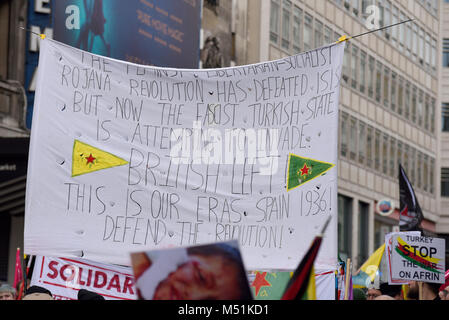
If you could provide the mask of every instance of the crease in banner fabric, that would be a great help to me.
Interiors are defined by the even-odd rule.
[[[139,65],[92,54],[49,39],[41,40],[38,78],[32,125],[27,182],[25,222],[25,254],[86,259],[93,261],[129,266],[132,252],[209,243],[238,239],[246,270],[294,270],[328,216],[333,216],[315,264],[316,269],[335,269],[337,264],[337,181],[339,92],[345,42],[337,43],[273,61],[220,69],[176,69]]]

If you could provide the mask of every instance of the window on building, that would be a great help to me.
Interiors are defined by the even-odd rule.
[[[351,257],[352,235],[352,199],[348,197],[342,195],[338,195],[338,251],[341,259],[347,260],[346,259]]]
[[[429,95],[425,94],[425,103],[424,120],[424,128],[427,130],[429,130],[429,119],[431,112],[431,103]]]
[[[312,38],[313,32],[313,20],[312,16],[306,13],[304,19],[304,38],[303,36],[304,44],[304,51],[309,51],[313,49],[313,36]]]
[[[383,136],[382,151],[382,170],[383,174],[387,175],[388,173],[388,149],[389,151],[388,144],[388,136],[384,134]]]
[[[389,233],[393,231],[393,224],[384,222],[377,219],[374,222],[374,240],[375,248],[379,248],[381,245],[385,243],[385,236]]]
[[[369,245],[368,239],[369,231],[369,204],[364,202],[359,201],[358,232],[358,260],[360,265],[364,263],[368,259],[369,255],[369,249],[368,245]]]
[[[429,170],[430,170],[429,177],[429,192],[432,194],[434,194],[435,190],[435,159],[433,158],[431,158]]]
[[[360,84],[359,89],[361,93],[365,93],[366,79],[366,53],[363,51],[361,51],[360,54],[359,81]]]
[[[384,69],[383,92],[383,95],[384,99],[383,103],[385,107],[389,107],[389,106],[390,100],[389,102],[390,97],[389,93],[390,89],[390,69],[386,67]]]
[[[373,168],[373,128],[369,126],[368,125],[367,130],[366,157],[366,163],[367,167],[372,168]]]
[[[333,35],[332,29],[327,26],[325,26],[324,33],[324,43],[327,44],[332,44],[330,43],[334,42],[332,38],[332,33]]]
[[[342,113],[340,124],[341,125],[340,132],[340,153],[342,157],[346,157],[347,156],[348,148],[348,116],[346,113]]]
[[[357,159],[357,142],[358,138],[357,129],[357,121],[355,118],[351,117],[350,122],[349,141],[349,156],[350,160],[356,161]]]
[[[418,46],[419,56],[419,63],[422,65],[424,65],[425,51],[425,45],[424,34],[424,30],[421,28],[419,28],[419,32],[418,36],[419,36],[418,40],[419,42]]]
[[[432,38],[431,47],[431,64],[433,72],[436,72],[436,58],[437,60],[436,53],[436,40]]]
[[[375,158],[374,165],[374,169],[379,172],[381,168],[381,134],[379,130],[376,130],[375,134],[374,151],[374,160]]]
[[[348,44],[347,45],[343,59],[343,65],[342,76],[343,80],[347,85],[349,82],[350,71],[351,55],[351,46],[352,45]]]
[[[407,23],[405,27],[406,29],[406,54],[409,58],[411,56],[412,50],[412,25],[409,23]]]
[[[298,8],[299,7],[294,6],[293,13],[293,28],[292,32],[293,40],[292,38],[293,51],[295,54],[301,52],[302,48],[302,13],[303,15],[302,9]]]
[[[366,139],[367,141],[366,134],[366,127],[364,122],[359,121],[359,131],[358,138],[359,136],[358,149],[358,162],[362,165],[364,165],[365,161],[366,149]]]
[[[271,1],[270,22],[270,40],[275,43],[278,44],[279,34],[280,12],[280,7],[279,0],[273,0]]]
[[[431,14],[433,14],[432,7],[432,1],[434,0],[427,0],[426,2],[427,8],[426,6],[427,11]]]
[[[403,161],[402,165],[408,176],[410,170],[409,155],[409,146],[406,144],[404,144],[403,155]]]
[[[430,130],[434,135],[435,131],[435,116],[436,100],[437,99],[433,98],[431,100],[430,118]]]
[[[282,43],[281,45],[283,49],[288,50],[289,50],[290,46],[290,19],[292,10],[291,7],[291,1],[287,0],[283,0],[282,21]]]
[[[391,24],[391,4],[389,0],[386,0],[384,3],[384,25],[386,26]],[[391,33],[391,28],[386,28],[384,32],[385,32],[385,37],[388,39],[390,39]]]
[[[403,110],[409,106],[405,105],[405,107],[403,102],[404,98],[403,81],[403,78],[401,77],[399,78],[398,89],[398,95],[397,99],[398,103],[398,114],[401,115],[403,114]]]
[[[445,132],[449,132],[449,103],[442,103],[442,131]]]
[[[449,39],[443,39],[442,45],[443,51],[442,55],[443,67],[449,67]]]
[[[429,68],[430,68],[431,62],[431,56],[430,58],[431,50],[430,36],[427,32],[425,35],[425,59],[426,67]]]
[[[355,16],[359,16],[359,0],[352,0],[352,11]]]
[[[358,60],[358,49],[357,47],[353,45],[352,48],[351,68],[351,87],[355,89],[357,89],[357,80],[358,76],[357,72]]]
[[[398,27],[392,27],[391,30],[393,45],[396,46],[398,38]],[[399,22],[398,17],[398,8],[395,6],[393,6],[392,9],[392,24],[395,24]]]
[[[397,96],[396,92],[397,80],[397,74],[394,72],[392,72],[391,76],[391,89],[390,87],[391,95],[391,109],[394,113],[396,110]]]
[[[428,155],[424,155],[423,164],[423,190],[427,192],[428,191],[429,177],[429,163],[430,161]]]
[[[413,86],[412,92],[411,95],[411,119],[415,124],[417,121],[417,90],[416,86]]]
[[[397,164],[402,164],[402,142],[398,141],[397,142],[397,156],[396,158]]]
[[[302,32],[301,28],[302,22],[302,9],[298,8],[299,7],[294,6],[293,17],[293,40],[292,38],[293,46],[293,50],[295,54],[301,52],[302,46]]]
[[[423,124],[423,114],[424,110],[423,101],[423,91],[421,90],[419,90],[418,101],[417,110],[418,124],[421,128]]]
[[[399,50],[400,52],[404,52],[405,38],[405,24],[401,24],[397,26],[399,30]],[[400,20],[398,21],[404,21],[406,20],[405,16],[403,12],[400,12]]]
[[[423,187],[424,191],[429,191],[429,171],[430,159],[428,155],[424,155],[423,174]]]
[[[377,6],[379,14],[379,26],[381,27],[385,26],[385,22],[384,18],[385,13],[384,12],[383,1],[381,0],[379,2],[378,0],[376,4],[374,2],[373,0],[373,4],[374,4]]]
[[[423,159],[423,155],[421,152],[417,152],[417,157],[416,176],[416,185],[418,189],[421,189],[422,185],[422,171]]]
[[[444,197],[449,197],[449,168],[441,168],[441,196]]]
[[[410,117],[410,111],[411,107],[410,98],[410,83],[408,80],[405,84],[405,88],[404,95],[403,99],[405,107],[404,108],[404,115],[406,119],[409,119]],[[401,77],[399,81],[400,81],[399,85],[402,86],[404,81]],[[403,96],[399,94],[398,97],[402,97]]]
[[[370,98],[374,98],[374,84],[373,77],[375,73],[374,71],[375,69],[375,62],[374,58],[370,56],[369,59],[369,72],[367,77],[368,87],[368,95]]]
[[[408,173],[407,173],[409,177],[412,184],[416,183],[415,182],[416,157],[416,149],[410,147],[410,158],[409,156],[410,168]]]
[[[362,12],[362,13],[363,16],[367,16],[367,10],[368,6],[373,5],[373,0],[362,0],[361,8]]]
[[[436,16],[438,16],[438,2],[440,1],[436,0],[432,0],[432,6],[433,14]]]
[[[413,33],[412,38],[413,46],[412,50],[413,54],[413,61],[415,61],[417,60],[418,52],[418,25],[415,23],[413,23]]]
[[[392,177],[395,177],[396,175],[396,159],[395,161],[396,155],[396,140],[393,138],[391,138],[390,141],[390,153],[389,157],[390,163],[390,171],[389,175]]]
[[[381,63],[377,61],[376,66],[376,83],[375,100],[379,103],[381,103],[382,95],[382,69],[383,67]]]
[[[323,44],[323,25],[319,20],[315,19],[315,47],[321,47]]]

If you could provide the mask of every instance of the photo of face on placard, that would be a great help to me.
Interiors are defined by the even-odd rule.
[[[131,260],[139,299],[146,300],[251,300],[252,296],[237,241],[226,242],[183,248],[174,248],[163,250],[156,250],[147,252],[131,253]]]

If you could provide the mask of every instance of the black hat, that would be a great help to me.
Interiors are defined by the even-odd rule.
[[[87,289],[80,289],[78,293],[78,300],[104,300],[106,299],[102,296],[94,292],[86,290]]]
[[[52,296],[52,294],[48,289],[38,286],[30,286],[26,291],[25,295],[36,293],[40,293],[47,294],[51,296]]]

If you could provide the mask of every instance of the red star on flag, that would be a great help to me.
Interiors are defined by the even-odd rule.
[[[93,157],[91,153],[88,158],[87,156],[86,158],[87,162],[86,165],[90,163],[94,164],[94,160],[97,159]]]
[[[256,277],[254,281],[252,282],[251,287],[255,287],[255,295],[258,296],[260,289],[265,286],[271,287],[271,283],[266,280],[265,277],[267,273],[268,272],[264,272],[262,273],[256,272]]]
[[[309,172],[310,168],[306,166],[308,165],[304,164],[304,166],[301,170],[300,168],[301,174],[301,176],[309,174]]]

